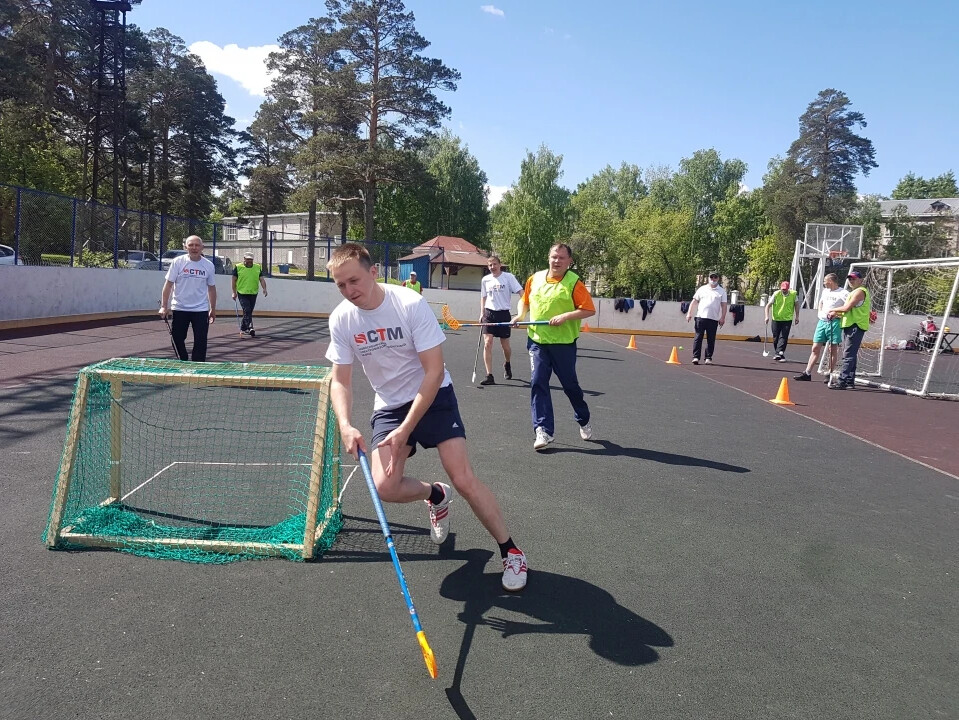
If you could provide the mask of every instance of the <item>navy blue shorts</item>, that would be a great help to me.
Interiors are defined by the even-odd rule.
[[[458,409],[458,405],[452,385],[439,388],[433,402],[410,435],[407,444],[411,446],[410,457],[415,454],[417,443],[428,450],[449,439],[459,437],[466,438],[465,429]],[[373,432],[371,440],[372,449],[391,432],[400,426],[405,419],[412,405],[412,401],[397,408],[375,411],[370,419]]]

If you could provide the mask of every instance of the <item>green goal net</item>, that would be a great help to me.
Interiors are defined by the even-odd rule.
[[[88,366],[79,373],[45,536],[48,547],[109,547],[147,556],[205,563],[222,563],[245,558],[276,556],[297,560],[309,559],[331,546],[341,526],[339,441],[329,396],[329,367],[243,363],[197,363],[123,357]]]

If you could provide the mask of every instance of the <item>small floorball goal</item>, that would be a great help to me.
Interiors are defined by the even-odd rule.
[[[863,273],[864,286],[869,290],[876,319],[865,335],[858,357],[857,383],[918,396],[957,400],[959,396],[959,301],[959,257],[911,260],[856,262],[849,267]]]
[[[51,548],[108,547],[148,556],[214,564],[269,555],[304,561],[329,548],[343,524],[340,506],[340,444],[331,406],[329,368],[245,363],[196,363],[124,357],[88,366],[79,373],[44,541]]]

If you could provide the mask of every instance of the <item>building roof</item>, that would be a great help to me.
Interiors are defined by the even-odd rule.
[[[890,217],[895,214],[899,206],[905,207],[905,212],[910,216],[915,217],[948,215],[959,216],[959,198],[933,198],[925,199],[884,200],[879,202],[882,217]]]
[[[488,254],[462,238],[447,236],[438,236],[414,248],[412,254],[399,258],[402,262],[429,255],[431,259],[430,263],[435,265],[444,264],[453,264],[486,267],[489,258]]]

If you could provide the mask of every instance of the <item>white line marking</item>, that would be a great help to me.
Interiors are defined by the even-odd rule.
[[[352,471],[344,483],[340,493],[337,499],[337,503],[341,503],[343,495],[349,483],[353,476],[359,468],[359,465],[354,466]],[[348,466],[342,466],[345,467],[350,467]]]
[[[157,477],[164,472],[172,467],[178,463],[174,462],[168,465],[125,495],[120,498],[121,501],[123,501]]]

